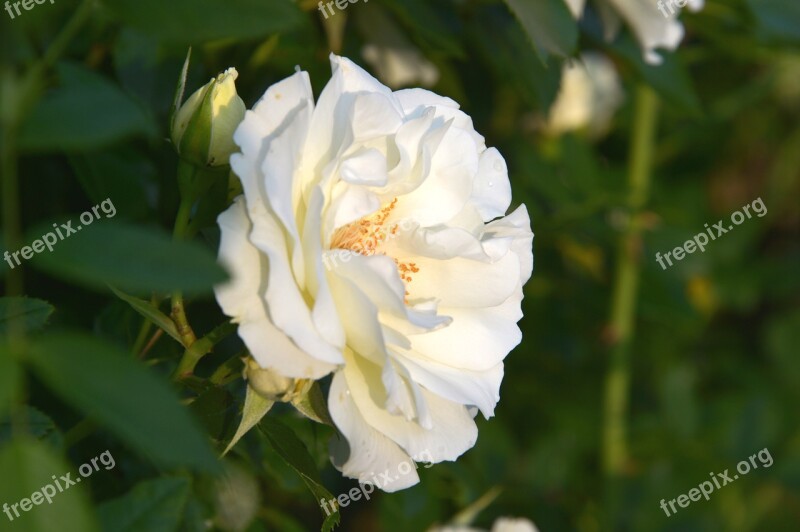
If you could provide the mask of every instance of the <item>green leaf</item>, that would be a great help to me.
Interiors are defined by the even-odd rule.
[[[73,485],[59,493],[51,477],[71,473],[72,480],[80,482],[80,478],[71,466],[54,454],[46,444],[27,438],[20,438],[0,449],[0,478],[5,479],[0,484],[0,503],[9,503],[9,511],[14,520],[4,528],[18,532],[37,532],[55,530],[62,532],[94,532],[98,529],[84,490],[81,485]],[[27,500],[26,508],[35,492],[42,494],[45,490],[50,497],[51,504],[44,498],[26,512],[22,508],[23,499]],[[16,510],[20,516],[16,516],[13,506],[20,503]],[[8,515],[2,515],[1,517],[5,522]]]
[[[576,22],[563,0],[504,0],[518,20],[533,44],[540,58],[544,61],[550,53],[563,58],[571,56],[575,50],[578,40],[578,30]]]
[[[242,39],[258,37],[295,28],[304,21],[304,16],[295,3],[289,0],[229,0],[222,2],[215,0],[140,0],[134,3],[127,0],[104,0],[106,4],[127,24],[167,42],[183,44],[200,43],[215,39]]]
[[[24,405],[15,415],[19,423],[26,427],[28,433],[39,441],[43,441],[50,444],[51,448],[62,449],[64,444],[64,438],[61,432],[50,417],[37,409],[30,406]],[[14,425],[9,417],[0,422],[0,443],[11,441],[13,434]]]
[[[109,285],[112,292],[119,298],[126,302],[142,316],[157,326],[182,345],[182,341],[173,320],[163,313],[149,302],[129,295]]]
[[[333,427],[334,423],[330,415],[325,397],[318,383],[314,382],[309,388],[307,392],[293,399],[292,404],[303,414],[310,419]]]
[[[650,65],[644,61],[639,45],[627,34],[624,34],[613,43],[606,45],[612,55],[616,56],[657,92],[668,102],[689,113],[696,116],[701,114],[701,107],[700,102],[687,71],[674,53],[660,52],[664,62],[659,65]]]
[[[184,96],[186,83],[191,56],[192,48],[189,46],[178,80],[172,105],[170,109],[170,120],[171,128],[174,128],[175,121],[175,117],[182,104]]]
[[[457,29],[452,27],[453,18],[448,19],[449,14],[446,10],[442,14],[438,8],[443,6],[434,4],[426,0],[385,0],[377,6],[384,6],[393,12],[395,16],[408,30],[409,37],[418,42],[424,50],[459,58],[464,58],[465,54],[462,46],[457,36]],[[353,16],[360,17],[367,13],[372,14],[373,5],[364,3]]]
[[[103,530],[109,532],[133,532],[137,531],[160,532],[171,532],[178,529],[189,494],[189,479],[177,477],[178,478],[162,478],[141,482],[123,496],[104,503],[98,509],[98,514]]]
[[[294,433],[291,429],[273,417],[265,417],[258,426],[261,431],[267,438],[272,446],[285,462],[297,472],[313,495],[316,502],[322,499],[330,500],[334,497],[322,484],[314,461],[305,445]],[[340,517],[339,511],[335,511],[324,519],[322,530],[331,530],[339,523]]]
[[[22,128],[19,141],[21,150],[34,151],[50,151],[54,150],[81,151],[99,148],[137,134],[147,134],[154,136],[155,127],[138,105],[115,85],[103,77],[81,66],[70,64],[60,64],[57,70],[61,84],[42,99]]]
[[[469,28],[469,37],[474,43],[480,53],[481,64],[494,73],[495,83],[513,86],[522,96],[529,105],[538,107],[542,114],[546,115],[557,95],[561,79],[562,61],[552,55],[544,61],[538,56],[521,27],[510,17],[490,9],[482,9]]]
[[[158,463],[167,466],[185,466],[204,471],[217,471],[218,465],[204,434],[200,431],[196,422],[182,406],[168,386],[144,367],[113,346],[88,335],[73,333],[65,333],[45,337],[32,343],[27,356],[37,376],[65,401],[114,433],[120,438]]]
[[[274,402],[263,397],[256,392],[248,385],[247,388],[245,402],[242,413],[242,418],[239,426],[235,434],[223,453],[223,455],[227,454],[250,429],[257,425],[268,412],[274,404]]]
[[[146,220],[150,218],[150,210],[146,191],[148,186],[156,181],[157,171],[154,165],[139,149],[129,146],[120,146],[113,149],[106,149],[100,152],[73,154],[69,156],[70,164],[88,198],[96,205],[110,198],[121,218],[137,220]]]
[[[61,278],[95,288],[106,289],[106,285],[111,285],[127,292],[146,294],[153,292],[169,292],[180,290],[188,294],[209,292],[213,285],[225,280],[225,274],[211,253],[197,243],[185,241],[174,241],[163,232],[106,220],[100,220],[90,227],[82,227],[77,216],[73,218],[75,232],[53,246],[53,251],[35,255],[32,262],[34,266]],[[30,232],[29,242],[53,228],[43,226]]]
[[[4,297],[0,299],[0,334],[7,332],[11,321],[19,321],[22,329],[29,331],[33,331],[43,327],[54,310],[54,307],[45,301],[37,299],[21,297]]]
[[[203,392],[191,403],[190,408],[211,438],[217,441],[225,440],[231,429],[238,413],[238,406],[232,395],[223,387],[212,386]]]

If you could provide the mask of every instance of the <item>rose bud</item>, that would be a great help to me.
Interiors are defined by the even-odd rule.
[[[245,115],[245,104],[236,92],[235,83],[238,73],[234,68],[230,68],[210,81],[190,96],[174,116],[171,131],[172,140],[181,158],[195,165],[202,166],[218,166],[227,165],[231,154],[238,150],[233,140],[233,134]]]

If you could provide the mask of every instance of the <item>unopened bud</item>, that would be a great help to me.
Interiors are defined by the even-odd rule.
[[[210,81],[191,95],[175,114],[171,130],[172,140],[180,157],[195,165],[204,166],[220,166],[228,164],[230,155],[238,150],[233,139],[234,132],[244,117],[246,109],[244,103],[236,92],[235,81],[239,74],[234,68],[230,68]]]
[[[245,363],[244,377],[248,382],[250,387],[260,395],[265,398],[273,401],[288,402],[292,400],[296,395],[304,392],[306,387],[306,383],[311,382],[304,379],[294,379],[285,377],[270,369],[263,369],[253,358],[248,358]]]

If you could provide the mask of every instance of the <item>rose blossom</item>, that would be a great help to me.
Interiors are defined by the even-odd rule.
[[[299,72],[269,88],[233,135],[242,152],[231,156],[231,167],[241,181],[244,193],[217,219],[221,229],[220,259],[231,272],[231,281],[216,289],[217,301],[238,326],[238,333],[259,365],[291,378],[319,379],[333,372],[328,398],[329,414],[343,437],[331,442],[333,464],[348,477],[365,479],[381,471],[394,470],[411,456],[429,455],[434,463],[454,459],[473,446],[478,436],[474,418],[478,410],[490,418],[498,401],[505,355],[520,342],[522,287],[532,273],[532,231],[524,204],[505,217],[512,197],[505,160],[474,131],[471,119],[452,100],[421,89],[392,92],[347,58],[331,56],[333,75],[315,104],[307,72]],[[393,492],[419,482],[414,470],[385,488]]]

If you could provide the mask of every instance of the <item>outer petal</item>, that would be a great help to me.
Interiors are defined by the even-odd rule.
[[[267,202],[270,198],[266,197],[265,182],[260,163],[265,153],[265,145],[275,136],[288,128],[301,130],[295,134],[304,136],[307,130],[307,124],[294,121],[300,112],[308,113],[313,110],[314,104],[307,72],[299,72],[271,86],[256,104],[253,110],[247,112],[245,118],[233,136],[235,141],[242,150],[242,155],[234,154],[231,162],[237,166],[234,170],[242,182],[246,197],[251,201]],[[291,190],[289,198],[283,198],[286,202],[285,208],[296,207],[299,196],[299,190]],[[286,183],[292,183],[287,178]]]
[[[420,271],[413,275],[413,280],[408,285],[409,299],[435,297],[440,301],[442,306],[481,308],[499,305],[508,298],[518,285],[519,269],[519,260],[512,254],[508,253],[500,259],[493,263],[457,257],[449,260],[442,260],[419,257],[414,260]]]
[[[332,345],[321,336],[315,324],[303,295],[297,285],[289,264],[285,238],[278,223],[269,217],[262,215],[259,219],[261,223],[254,227],[249,239],[269,257],[269,280],[267,284],[265,298],[269,308],[275,310],[272,316],[274,323],[288,335],[299,347],[319,360],[335,364],[342,363],[341,346]]]
[[[313,110],[313,100],[307,72],[300,72],[270,87],[256,105],[253,111],[248,111],[234,135],[234,141],[242,148],[242,154],[232,154],[230,161],[232,169],[241,181],[251,219],[257,227],[265,212],[269,210],[279,219],[290,237],[289,244],[291,262],[294,276],[302,289],[304,281],[302,252],[295,214],[300,208],[301,192],[298,180],[286,176],[295,176],[297,172],[297,160],[307,133],[309,118]]]
[[[489,148],[480,155],[479,168],[473,186],[471,201],[486,222],[505,214],[511,202],[511,188],[509,180],[507,167],[504,159],[495,148]]]
[[[501,305],[487,309],[441,308],[442,312],[452,317],[453,321],[448,327],[424,334],[410,336],[412,348],[432,360],[455,367],[478,371],[488,370],[503,360],[508,353],[521,342],[521,333],[516,323],[522,316],[520,309],[521,294],[510,298]]]
[[[386,394],[382,385],[381,368],[364,358],[350,354],[346,358],[346,363],[343,372],[352,398],[367,423],[389,437],[411,456],[428,455],[433,463],[445,460],[454,460],[474,445],[477,439],[477,428],[472,417],[464,406],[449,401],[427,391],[422,392],[430,414],[432,429],[426,430],[416,423],[391,414],[385,408]]]
[[[394,357],[409,371],[412,379],[430,391],[444,398],[459,404],[478,406],[486,419],[494,415],[494,408],[500,397],[499,392],[504,372],[504,367],[502,362],[486,370],[478,371],[469,370],[440,363],[429,359],[416,352],[407,352],[402,356],[397,349]]]
[[[519,279],[520,287],[526,283],[532,274],[533,264],[532,242],[534,236],[531,230],[531,222],[525,205],[521,205],[507,216],[489,223],[486,227],[487,235],[491,235],[497,239],[505,237],[511,238],[511,249],[520,260],[520,274]]]
[[[334,376],[329,393],[328,404],[332,419],[345,438],[345,440],[331,440],[331,453],[334,466],[348,477],[365,481],[380,473],[397,471],[400,464],[410,462],[411,458],[394,442],[367,423],[353,399],[342,372],[337,372]],[[384,487],[385,491],[391,492],[406,488],[418,483],[419,478],[415,470],[405,475],[401,476],[394,482]]]
[[[238,333],[261,366],[275,370],[285,376],[297,378],[320,378],[335,369],[335,365],[315,359],[299,348],[269,320],[263,297],[265,280],[263,273],[266,268],[264,256],[246,239],[252,227],[247,216],[243,198],[239,197],[218,219],[221,230],[220,259],[231,272],[231,279],[228,283],[215,287],[216,297],[224,312],[239,324]]]

